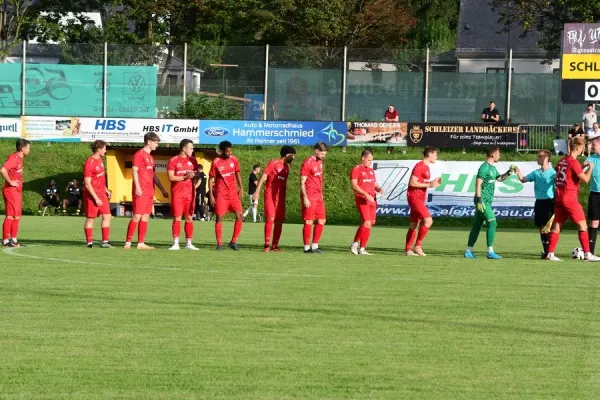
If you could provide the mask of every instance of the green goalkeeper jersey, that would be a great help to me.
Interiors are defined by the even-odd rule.
[[[483,181],[481,189],[482,203],[491,205],[493,201],[494,194],[495,188],[495,184],[500,175],[498,171],[495,166],[491,164],[486,161],[480,167],[477,174],[477,178],[481,178]]]

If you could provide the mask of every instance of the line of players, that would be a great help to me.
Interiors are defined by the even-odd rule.
[[[592,141],[595,154],[580,165],[577,159],[585,151],[585,142],[579,137],[570,141],[570,154],[560,160],[555,171],[549,166],[550,152],[544,150],[537,155],[540,168],[524,177],[514,164],[505,174],[500,174],[494,164],[500,160],[500,148],[494,147],[487,150],[487,159],[478,170],[474,200],[476,211],[464,258],[476,258],[473,249],[482,227],[487,224],[487,259],[500,259],[493,248],[497,223],[491,206],[496,182],[502,182],[515,172],[522,182],[533,182],[536,197],[535,212],[535,224],[539,227],[543,249],[542,258],[559,262],[554,253],[562,226],[569,218],[578,226],[580,242],[587,261],[600,261],[593,253],[600,219],[600,172],[593,176],[594,164],[600,161],[600,138]],[[215,234],[218,250],[223,250],[222,229],[223,218],[229,211],[236,214],[233,235],[228,245],[233,250],[239,250],[237,243],[243,224],[243,209],[241,201],[244,194],[239,162],[232,152],[232,143],[225,141],[219,144],[219,155],[213,161],[209,175],[209,201],[216,215]],[[199,182],[198,164],[193,155],[193,142],[185,138],[180,144],[180,153],[169,160],[167,168],[171,189],[171,204],[173,245],[168,250],[179,250],[181,219],[185,219],[186,250],[198,250],[192,243],[194,227],[193,222],[195,195]],[[154,132],[144,136],[144,147],[135,153],[132,162],[132,176],[133,216],[129,224],[124,249],[130,249],[135,231],[138,231],[137,250],[153,250],[144,241],[152,208],[155,185],[168,197],[155,172],[155,163],[151,153],[159,146],[160,138]],[[279,158],[268,163],[252,198],[257,201],[263,186],[265,207],[264,252],[280,252],[279,243],[285,218],[285,206],[290,165],[295,158],[296,150],[290,146],[282,146]],[[302,210],[304,253],[321,253],[319,242],[326,220],[326,212],[323,194],[323,161],[327,153],[327,146],[322,142],[315,144],[314,153],[304,161],[301,168],[300,197]],[[437,161],[438,151],[432,147],[425,147],[423,160],[415,165],[410,176],[407,198],[410,209],[410,225],[406,236],[405,251],[407,256],[425,256],[422,243],[434,221],[425,205],[427,189],[439,186],[442,178],[432,179],[429,166]],[[94,218],[102,216],[102,248],[112,248],[109,242],[111,214],[108,201],[111,194],[107,188],[103,161],[107,143],[97,140],[90,145],[93,154],[84,163],[84,206],[86,218],[84,228],[87,246],[93,247],[92,233]],[[361,162],[351,170],[350,179],[361,221],[350,249],[354,255],[370,255],[366,250],[376,212],[376,195],[384,192],[376,181],[375,172],[371,166],[373,155],[369,149],[361,154]],[[23,158],[29,154],[31,147],[26,139],[18,139],[15,152],[9,156],[0,171],[5,180],[3,195],[6,207],[6,216],[3,226],[3,246],[20,247],[17,239],[22,203],[22,182]],[[588,213],[592,222],[589,230],[578,197],[580,181],[589,182],[593,178]],[[549,221],[553,221],[551,233],[545,233],[543,228]]]

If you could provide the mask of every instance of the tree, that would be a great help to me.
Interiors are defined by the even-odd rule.
[[[412,15],[414,15],[418,22],[410,31],[408,37],[410,43],[410,47],[414,49],[420,49],[428,47],[435,50],[444,51],[454,49],[456,45],[456,35],[458,20],[458,15],[460,0],[409,0],[409,8]]]
[[[38,11],[38,7],[33,6],[31,0],[5,0],[0,5],[1,9],[0,30],[0,60],[4,60],[10,53],[13,48],[19,44],[23,37],[28,35],[29,25]]]
[[[242,104],[231,99],[227,98],[222,95],[216,97],[212,97],[205,94],[198,94],[192,93],[186,99],[186,101],[180,104],[175,111],[169,112],[166,117],[178,119],[205,119],[228,120],[242,120]]]
[[[596,1],[578,0],[492,0],[491,4],[499,13],[501,22],[508,28],[514,23],[520,24],[526,33],[537,30],[540,34],[539,46],[549,52],[549,58],[559,58],[560,52],[561,32],[565,23],[577,22],[586,23],[593,23],[600,20],[600,3]]]

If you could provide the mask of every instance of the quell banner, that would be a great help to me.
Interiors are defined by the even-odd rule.
[[[403,147],[407,146],[407,122],[372,122],[366,121],[364,122],[348,122],[347,142],[347,146],[382,147]]]
[[[430,166],[431,180],[441,177],[443,181],[438,188],[428,190],[426,198],[426,205],[433,217],[446,217],[469,218],[475,215],[474,199],[477,171],[483,162],[461,162],[439,161]],[[419,160],[401,160],[389,161],[374,161],[374,167],[378,183],[384,190],[384,195],[378,199],[377,215],[407,217],[410,213],[410,208],[407,201],[407,191],[412,169]],[[493,206],[494,212],[497,218],[518,218],[527,219],[533,217],[535,199],[533,183],[522,184],[516,175],[511,175],[506,181],[496,183]],[[527,174],[540,167],[534,162],[524,162],[517,164],[523,174]],[[501,174],[507,171],[512,163],[506,162],[498,162],[495,166]]]
[[[330,146],[346,146],[346,122],[286,121],[241,121],[219,120],[202,120],[200,124],[200,144],[217,144],[223,141],[228,141],[235,145],[271,145],[275,146],[290,145],[312,146],[318,142],[323,142]]]

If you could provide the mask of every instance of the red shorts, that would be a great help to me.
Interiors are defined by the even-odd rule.
[[[83,201],[83,205],[86,218],[95,218],[101,215],[111,214],[110,209],[109,201],[107,196],[98,196],[102,202],[102,206],[97,206],[93,198],[85,193],[84,192]]]
[[[303,201],[301,199],[302,211],[302,219],[305,221],[312,221],[318,219],[326,219],[326,210],[324,201],[321,197],[316,199],[309,199],[311,205],[309,208],[305,208]]]
[[[195,197],[180,197],[171,195],[171,216],[175,217],[188,216],[193,216],[195,207]]]
[[[229,212],[236,213],[242,213],[243,209],[241,201],[238,195],[229,197],[223,196],[217,196],[215,199],[214,214],[222,216]]]
[[[132,206],[134,215],[151,215],[154,203],[153,199],[154,199],[153,195],[151,196],[141,195],[143,196],[137,196],[134,192]]]
[[[265,203],[264,207],[265,219],[274,218],[275,221],[282,222],[285,220],[285,215],[286,211],[285,204],[285,200],[274,200],[269,198],[265,198]]]
[[[563,224],[569,219],[574,223],[586,220],[585,214],[582,207],[579,203],[577,199],[563,199],[561,200],[557,200],[555,204],[555,218],[554,220],[556,223]]]
[[[3,200],[4,200],[6,216],[11,217],[22,217],[22,193],[14,188],[3,188]]]
[[[370,221],[373,226],[376,221],[376,215],[377,203],[375,202],[370,203],[363,199],[356,199],[356,206],[358,211],[361,218],[361,222]]]
[[[410,212],[409,221],[412,223],[419,223],[421,220],[432,217],[428,209],[424,203],[419,201],[411,202],[413,201],[407,201],[410,208]]]

